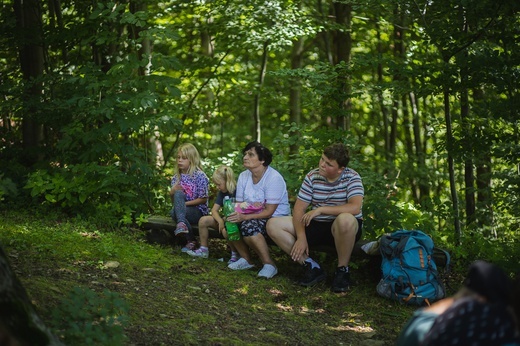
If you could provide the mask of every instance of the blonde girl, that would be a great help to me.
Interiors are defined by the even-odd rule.
[[[209,256],[208,242],[209,234],[209,228],[218,229],[221,234],[227,239],[227,233],[225,227],[225,220],[220,216],[219,212],[223,205],[223,201],[226,196],[235,197],[236,181],[233,170],[229,166],[222,165],[216,169],[212,177],[212,179],[218,190],[217,196],[214,204],[211,210],[211,215],[203,216],[198,222],[200,242],[201,245],[199,249],[187,252],[190,256],[205,258]],[[237,261],[240,258],[234,246],[229,241],[229,245],[231,249],[231,258],[228,263],[232,263]]]
[[[181,251],[186,252],[196,248],[195,236],[192,230],[191,224],[197,224],[200,218],[208,214],[209,210],[208,205],[208,193],[209,179],[203,171],[201,167],[201,161],[199,153],[195,146],[189,143],[185,143],[178,148],[176,162],[176,172],[172,178],[171,183],[170,195],[172,200],[173,208],[171,213],[172,219],[176,222],[177,226],[174,235],[179,236],[184,235],[186,239],[186,244]]]

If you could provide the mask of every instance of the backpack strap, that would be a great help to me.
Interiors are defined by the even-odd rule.
[[[449,276],[450,270],[451,260],[450,255],[447,251],[439,248],[435,248],[435,251],[443,253],[445,257],[445,262],[444,271],[442,275],[441,276],[443,280],[444,284],[448,289],[452,290],[452,288],[449,282],[449,280],[450,274]]]

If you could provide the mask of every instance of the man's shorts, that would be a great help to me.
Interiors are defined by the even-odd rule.
[[[335,246],[334,238],[331,231],[332,227],[333,221],[319,221],[311,220],[310,224],[306,227],[306,231],[307,243],[310,245],[320,245]],[[355,241],[357,242],[361,238],[362,232],[362,226],[363,220],[357,218],[358,224],[358,229]]]

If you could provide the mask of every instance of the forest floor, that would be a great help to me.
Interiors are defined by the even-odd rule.
[[[338,294],[330,292],[331,274],[335,266],[335,260],[320,253],[314,254],[329,274],[327,281],[310,288],[301,287],[297,283],[302,270],[276,247],[271,247],[273,259],[277,262],[279,274],[270,280],[260,279],[255,275],[260,268],[259,258],[254,258],[256,268],[238,272],[227,269],[229,253],[223,240],[214,239],[210,240],[210,259],[195,259],[181,252],[178,244],[164,246],[147,242],[144,231],[137,228],[113,231],[100,230],[89,222],[60,218],[41,220],[29,219],[19,213],[3,212],[1,216],[4,221],[0,226],[0,242],[8,254],[10,262],[43,320],[50,321],[54,309],[58,308],[70,291],[77,287],[88,288],[99,294],[106,290],[117,293],[128,305],[128,322],[124,327],[125,345],[359,345],[374,346],[393,345],[400,330],[416,308],[399,304],[378,296],[375,288],[380,276],[380,259],[376,256],[355,256],[351,265],[353,285],[348,293]]]

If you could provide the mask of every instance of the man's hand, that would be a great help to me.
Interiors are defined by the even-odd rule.
[[[303,258],[301,257],[305,254],[307,258],[309,254],[308,245],[307,241],[302,239],[297,239],[292,248],[291,251],[290,255],[293,260],[294,261],[299,263],[302,262]]]
[[[307,212],[302,216],[301,221],[304,225],[305,227],[309,225],[311,220],[315,217],[322,214],[321,213],[320,208],[317,208],[313,210]]]

